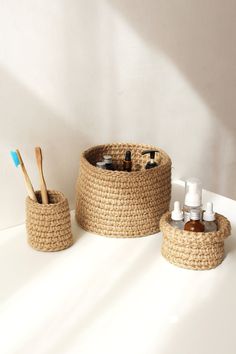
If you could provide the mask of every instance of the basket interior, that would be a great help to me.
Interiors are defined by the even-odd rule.
[[[49,204],[57,204],[63,201],[64,199],[62,193],[56,191],[52,191],[48,190],[47,192],[48,194]],[[42,203],[41,191],[35,191],[35,193],[37,200],[39,204],[43,204]]]
[[[125,155],[126,151],[130,150],[132,158],[132,171],[137,171],[144,170],[146,163],[150,160],[149,154],[144,155],[140,154],[145,150],[159,150],[160,152],[156,154],[155,161],[160,165],[164,164],[169,160],[169,156],[160,149],[156,147],[151,145],[133,144],[110,144],[106,145],[99,145],[85,151],[84,156],[88,162],[95,166],[96,166],[96,162],[103,160],[103,155],[112,155],[112,160],[116,170],[123,170],[123,162]]]

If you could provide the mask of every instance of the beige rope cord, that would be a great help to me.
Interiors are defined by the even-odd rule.
[[[49,200],[49,204],[41,204],[41,193],[37,190],[36,195],[40,203],[34,202],[31,198],[27,197],[26,202],[26,225],[28,240],[28,242],[34,249],[42,251],[57,251],[65,249],[72,245],[73,239],[71,229],[71,224],[69,206],[67,200],[61,192],[53,191],[48,191]]]
[[[171,161],[168,155],[162,150],[154,146],[138,144],[127,144],[115,143],[117,144],[101,145],[93,147],[83,152],[80,161],[80,171],[76,186],[76,217],[78,222],[82,228],[97,234],[113,237],[136,237],[150,235],[159,231],[159,222],[160,218],[169,208],[171,193]],[[160,151],[157,158],[159,161],[159,166],[153,169],[145,170],[145,166],[149,158],[140,154],[145,149],[156,149]],[[95,167],[96,162],[102,160],[104,154],[108,154],[112,156],[117,171],[103,170]],[[127,150],[131,150],[133,163],[132,172],[127,172],[121,171],[122,167],[122,161]]]
[[[160,228],[163,233],[162,254],[168,261],[180,267],[197,270],[201,270],[214,268],[222,262],[224,258],[224,239],[230,235],[231,229],[230,222],[223,216],[219,214],[216,214],[216,220],[218,227],[218,231],[205,233],[199,232],[198,233],[181,230],[170,225],[170,221],[171,217],[169,211],[162,216],[160,223]]]

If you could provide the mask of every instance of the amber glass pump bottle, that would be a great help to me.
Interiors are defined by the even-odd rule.
[[[191,210],[190,213],[190,221],[187,222],[184,227],[184,230],[188,231],[197,232],[204,232],[205,230],[204,224],[200,221],[200,211],[198,210]]]
[[[142,150],[142,155],[149,154],[150,154],[150,161],[148,161],[145,167],[145,169],[150,169],[158,166],[158,164],[155,160],[155,153],[159,153],[159,151],[157,150],[144,150],[143,152]]]

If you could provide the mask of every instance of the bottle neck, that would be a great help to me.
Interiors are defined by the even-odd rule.
[[[190,221],[193,222],[200,222],[200,219],[191,219],[190,217]]]

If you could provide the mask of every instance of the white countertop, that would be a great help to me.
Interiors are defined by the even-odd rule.
[[[55,253],[46,253],[34,251],[27,245],[24,225],[5,230],[0,232],[0,353],[41,354],[161,354],[236,354],[236,239],[236,201],[208,192],[204,192],[204,201],[213,200],[216,211],[223,214],[230,219],[233,228],[232,235],[225,241],[226,257],[223,263],[215,269],[207,271],[194,271],[177,268],[166,261],[160,254],[161,242],[161,234],[135,239],[118,239],[102,237],[85,232],[73,222],[74,245],[67,250]],[[173,184],[173,199],[177,199],[180,194],[182,199],[183,188],[177,184]]]

